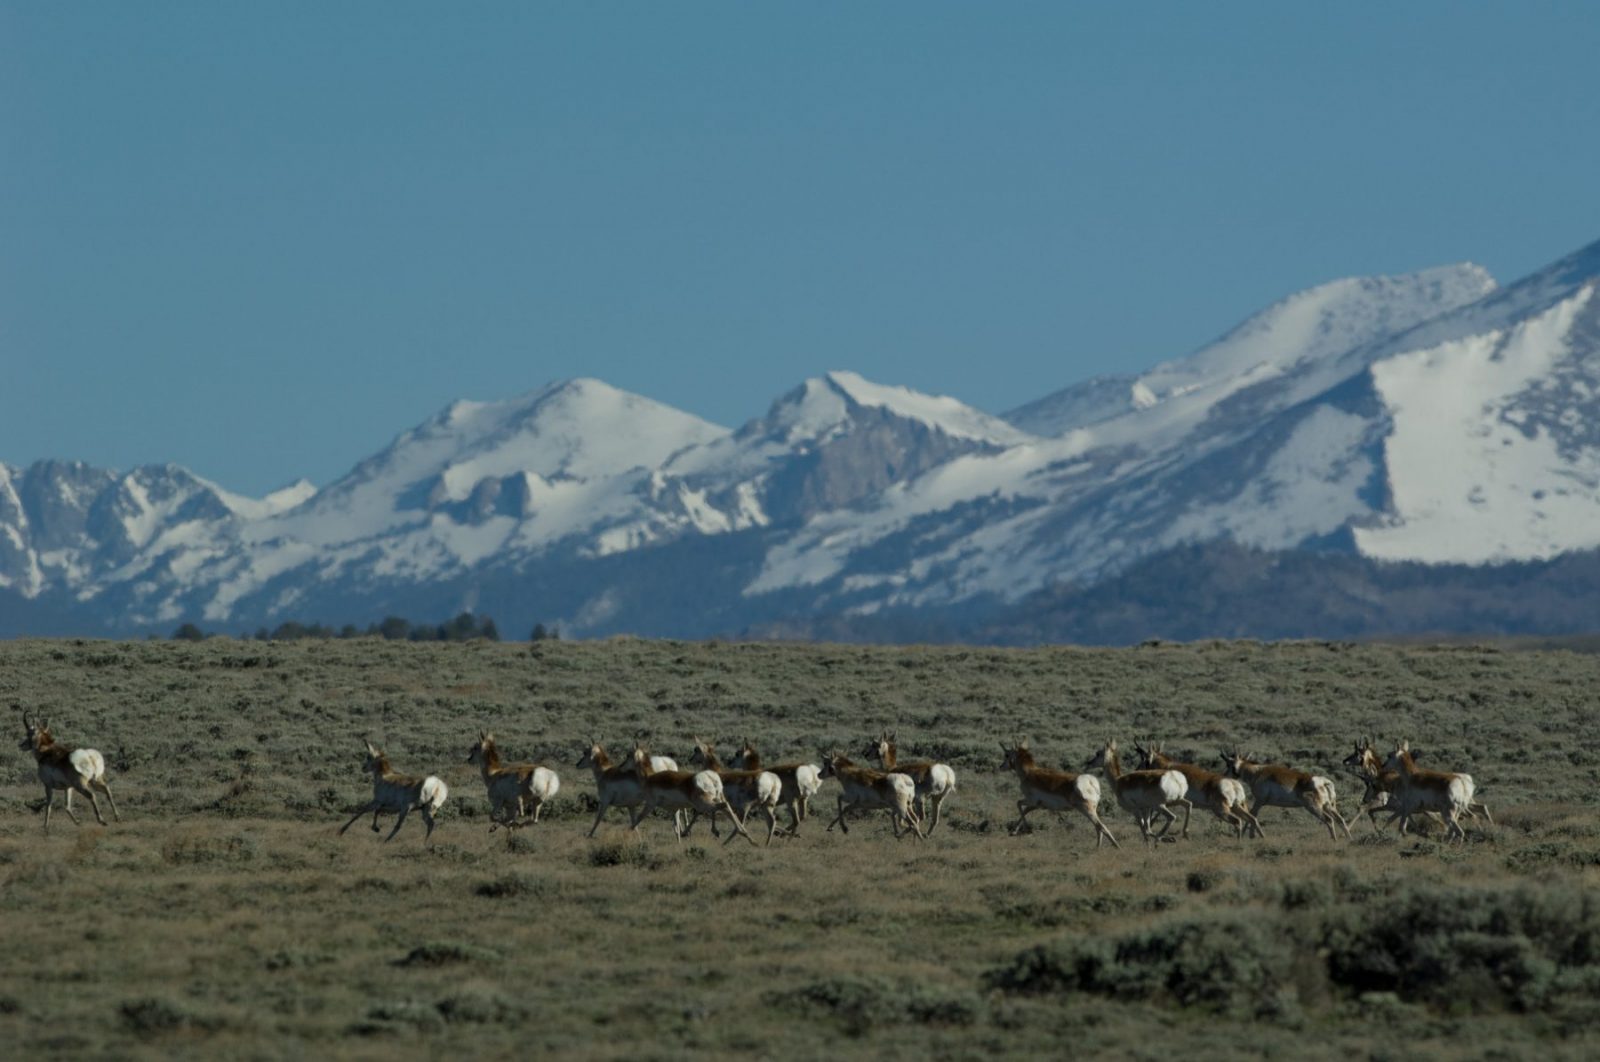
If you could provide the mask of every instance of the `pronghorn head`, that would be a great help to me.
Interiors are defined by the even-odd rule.
[[[692,741],[694,745],[694,749],[689,758],[690,764],[701,764],[709,767],[711,763],[715,758],[715,753],[710,744],[697,736],[693,736]]]
[[[861,754],[870,759],[885,763],[892,756],[894,749],[894,735],[885,727],[876,739],[869,739]]]
[[[1342,761],[1345,765],[1366,773],[1374,774],[1381,770],[1382,764],[1376,752],[1376,740],[1369,737],[1364,737],[1354,742],[1354,752]]]
[[[499,759],[497,758],[493,734],[486,731],[480,731],[480,737],[478,741],[469,751],[466,762],[470,764],[485,765],[492,765],[491,761]]]
[[[1152,766],[1155,753],[1160,750],[1152,741],[1148,746],[1139,739],[1135,739],[1133,746],[1134,751],[1139,760],[1141,769],[1147,769]]]
[[[1007,746],[1002,741],[1000,745],[1003,755],[1003,760],[998,770],[1020,770],[1034,764],[1034,759],[1031,753],[1026,739],[1018,739],[1013,746]]]
[[[363,740],[367,754],[362,766],[362,770],[367,773],[380,774],[387,768],[386,756],[383,750],[373,745],[370,740]]]
[[[734,762],[739,769],[756,769],[755,765],[760,763],[759,754],[750,739],[746,736],[735,755]]]
[[[25,737],[19,744],[19,750],[37,752],[53,744],[53,737],[50,731],[48,721],[43,719],[31,719],[25,712],[21,718],[25,729]]]
[[[1384,768],[1390,770],[1398,770],[1408,767],[1414,767],[1414,758],[1411,753],[1408,739],[1399,739],[1396,744],[1393,751],[1384,762]]]
[[[650,755],[647,748],[640,739],[636,739],[631,757],[635,773],[642,779],[656,773],[651,763]]]
[[[579,768],[598,766],[604,767],[609,765],[609,759],[599,739],[593,739],[574,765]]]
[[[1115,739],[1108,739],[1102,748],[1085,763],[1085,769],[1093,769],[1102,767],[1118,762],[1117,751],[1117,744]]]
[[[851,761],[840,751],[836,749],[831,751],[824,751],[821,755],[822,764],[819,774],[821,778],[835,777],[840,768],[851,766]]]

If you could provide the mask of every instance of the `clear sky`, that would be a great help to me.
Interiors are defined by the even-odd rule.
[[[1002,412],[1096,373],[1133,370],[1192,350],[1286,293],[1344,275],[1403,271],[1470,258],[1508,281],[1600,237],[1599,5],[1588,3],[571,3],[0,3],[0,462],[70,457],[116,468],[172,460],[239,492],[261,493],[301,476],[323,485],[456,398],[504,399],[558,379],[590,375],[733,427],[808,376],[841,367]]]

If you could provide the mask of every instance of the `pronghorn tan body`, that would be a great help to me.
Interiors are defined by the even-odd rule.
[[[1363,781],[1366,788],[1360,813],[1366,813],[1376,833],[1382,831],[1377,816],[1380,811],[1388,813],[1391,824],[1402,816],[1397,797],[1400,775],[1398,770],[1384,767],[1384,759],[1377,754],[1375,741],[1369,737],[1355,742],[1353,753],[1342,762],[1352,768]],[[1463,813],[1463,818],[1474,819],[1481,814],[1489,824],[1493,826],[1493,819],[1486,805],[1474,799]],[[1409,750],[1414,764],[1421,757],[1417,750]],[[1425,812],[1442,823],[1442,818],[1434,811]]]
[[[35,755],[39,780],[45,789],[44,828],[48,832],[54,790],[64,790],[64,806],[66,813],[75,825],[82,826],[72,808],[73,792],[81,793],[89,799],[97,822],[106,826],[95,795],[96,789],[106,795],[116,821],[120,822],[120,815],[106,779],[104,758],[100,752],[89,748],[76,748],[56,743],[47,720],[32,720],[24,714],[25,736],[18,747]]]
[[[373,798],[339,829],[342,836],[354,822],[370,811],[373,817],[371,829],[379,833],[378,817],[385,812],[398,814],[395,825],[384,841],[392,840],[399,831],[410,811],[414,809],[420,813],[426,825],[425,842],[430,842],[435,823],[435,816],[448,797],[448,786],[439,778],[431,775],[420,779],[401,775],[393,771],[385,752],[366,742],[367,756],[362,769],[373,776]]]
[[[1086,764],[1086,769],[1103,768],[1117,798],[1118,804],[1136,819],[1146,844],[1152,840],[1151,827],[1156,814],[1167,816],[1160,835],[1165,834],[1177,817],[1169,805],[1177,804],[1183,806],[1185,828],[1193,807],[1187,797],[1187,781],[1181,772],[1174,770],[1146,770],[1122,771],[1115,740],[1109,740]]]
[[[1194,806],[1211,812],[1234,830],[1236,838],[1243,838],[1246,828],[1253,830],[1257,836],[1264,836],[1260,823],[1249,808],[1250,793],[1243,782],[1193,764],[1176,761],[1162,752],[1159,745],[1152,743],[1148,749],[1136,742],[1135,748],[1144,769],[1176,770],[1183,774],[1188,785],[1187,797]],[[1187,818],[1180,835],[1187,837]]]
[[[491,806],[491,833],[501,824],[513,829],[520,825],[523,817],[531,812],[532,821],[537,824],[542,806],[559,792],[560,782],[555,772],[539,764],[503,764],[492,734],[480,731],[480,739],[469,752],[467,762],[480,766]]]
[[[1411,815],[1421,811],[1433,811],[1442,816],[1450,835],[1464,841],[1467,837],[1459,819],[1469,813],[1476,785],[1469,774],[1417,769],[1407,741],[1401,741],[1384,764],[1384,768],[1397,771],[1399,778],[1394,794],[1399,817],[1399,831],[1403,836],[1407,831]]]
[[[770,845],[776,830],[776,810],[782,795],[782,782],[775,773],[761,769],[731,769],[724,767],[712,746],[703,740],[695,738],[696,749],[691,758],[691,763],[698,763],[717,774],[722,782],[727,802],[744,823],[752,809],[759,809],[768,821],[770,829],[765,842]],[[716,835],[716,819],[714,813],[711,820],[713,834]],[[684,830],[686,835],[694,820],[692,816],[689,827]]]
[[[1221,754],[1228,774],[1244,782],[1250,789],[1252,797],[1250,813],[1257,816],[1264,806],[1302,807],[1327,828],[1332,838],[1337,840],[1339,827],[1343,829],[1348,839],[1351,835],[1348,825],[1338,811],[1336,790],[1331,780],[1325,777],[1295,770],[1286,766],[1260,763],[1246,758],[1238,749]]]
[[[906,774],[912,778],[920,805],[918,814],[928,822],[927,832],[931,833],[940,821],[940,810],[945,800],[955,792],[956,778],[954,771],[946,764],[927,761],[905,764],[897,761],[896,735],[885,730],[875,742],[868,742],[866,756],[877,759],[885,772]]]
[[[847,814],[854,811],[885,809],[889,811],[895,836],[902,837],[901,822],[905,823],[919,840],[925,837],[916,809],[916,787],[910,776],[899,772],[883,772],[856,765],[839,751],[823,756],[822,778],[835,777],[840,781],[842,791],[838,799],[838,812],[827,828],[830,832],[835,824],[848,833]]]
[[[821,767],[812,764],[798,763],[764,767],[759,754],[747,738],[731,762],[736,769],[769,771],[779,778],[781,785],[780,802],[788,807],[792,819],[788,832],[791,837],[797,835],[799,823],[808,817],[810,800],[822,787]]]
[[[1039,768],[1025,740],[1011,748],[1001,745],[1004,756],[1000,769],[1016,771],[1021,788],[1021,798],[1018,802],[1019,820],[1007,831],[1014,836],[1021,831],[1030,812],[1039,809],[1061,812],[1071,810],[1084,815],[1095,827],[1097,849],[1108,839],[1116,848],[1121,846],[1097,814],[1102,794],[1098,780],[1090,773],[1077,774]]]
[[[724,843],[728,843],[737,835],[742,835],[754,845],[754,841],[727,799],[721,779],[715,771],[705,770],[697,772],[670,770],[658,771],[653,768],[649,754],[642,747],[636,747],[633,754],[634,767],[643,793],[643,801],[631,820],[630,827],[635,831],[646,814],[657,806],[674,811],[674,832],[680,842],[687,831],[678,812],[693,811],[709,816],[718,811],[727,812],[735,830]]]
[[[643,787],[631,761],[621,765],[614,764],[600,742],[594,740],[576,763],[578,768],[589,767],[593,771],[598,805],[595,818],[587,835],[592,838],[609,807],[636,808],[644,803]]]

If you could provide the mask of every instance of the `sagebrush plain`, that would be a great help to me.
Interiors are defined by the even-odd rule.
[[[100,828],[80,799],[81,829],[58,812],[44,834],[35,766],[13,717],[0,801],[0,1041],[33,1057],[395,1058],[464,1052],[612,1058],[1114,1056],[1335,1058],[1594,1057],[1600,1046],[1600,657],[1585,654],[1309,643],[1215,643],[1118,649],[903,648],[641,641],[425,644],[370,640],[270,643],[216,639],[206,642],[19,641],[0,644],[3,700],[48,716],[59,740],[103,751],[124,821]],[[1340,763],[1360,734],[1411,738],[1431,766],[1471,772],[1496,824],[1469,823],[1466,845],[1351,821],[1355,839],[1335,841],[1304,811],[1265,811],[1266,838],[1241,841],[1198,812],[1188,840],[1147,846],[1109,797],[1101,811],[1124,847],[1097,849],[1087,822],[1035,813],[1036,830],[1012,838],[1017,782],[998,770],[1001,743],[1027,736],[1041,764],[1078,769],[1105,738],[1155,737],[1171,752],[1213,764],[1224,745],[1332,776],[1352,817],[1362,786]],[[572,766],[591,738],[622,751],[637,736],[684,760],[696,734],[729,748],[749,736],[770,762],[860,748],[884,726],[897,729],[903,756],[947,761],[960,779],[941,826],[925,843],[893,840],[882,816],[825,834],[837,788],[829,782],[798,836],[763,848],[714,841],[701,825],[681,844],[661,817],[631,833],[617,810],[591,840],[593,779]],[[398,770],[441,775],[453,790],[429,849],[415,815],[388,845],[360,824],[335,834],[371,791],[359,768],[366,738],[385,746]],[[539,826],[490,834],[482,782],[464,759],[480,728],[493,730],[506,756],[556,766],[563,789]]]

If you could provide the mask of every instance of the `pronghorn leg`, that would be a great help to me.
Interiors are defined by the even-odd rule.
[[[1260,823],[1252,811],[1241,804],[1234,807],[1234,811],[1244,822],[1246,828],[1241,830],[1241,840],[1246,834],[1251,829],[1257,837],[1265,837]]]
[[[47,834],[48,832],[53,801],[53,789],[46,785],[45,790],[44,817],[44,829]]]
[[[1017,805],[1019,809],[1019,820],[1008,829],[1008,833],[1014,836],[1018,834],[1024,826],[1027,816],[1036,806],[1024,800],[1019,800]]]
[[[609,800],[601,799],[598,806],[596,816],[591,828],[588,832],[587,836],[592,838],[609,806]]]
[[[941,793],[929,795],[928,802],[931,806],[931,819],[926,831],[929,835],[935,827],[939,824],[942,806],[947,794]]]
[[[745,828],[744,823],[740,817],[734,810],[731,804],[724,798],[722,806],[726,811],[734,827],[735,834],[731,834],[725,844],[731,841],[735,835],[743,835],[754,847],[758,844]]]
[[[848,833],[848,827],[844,820],[846,811],[849,806],[844,795],[840,794],[838,797],[838,813],[835,818],[828,826],[825,832],[831,832],[835,824],[841,827],[841,832]]]
[[[434,829],[435,823],[435,819],[431,809],[428,807],[423,807],[419,810],[426,826],[424,843],[431,845],[431,835]]]
[[[1188,829],[1194,803],[1186,798],[1180,798],[1176,803],[1182,804],[1184,808],[1184,819],[1180,834],[1185,840],[1188,836]]]
[[[93,789],[80,783],[79,791],[83,793],[91,802],[91,807],[97,821],[101,826],[106,826],[107,824],[102,815],[95,795]]]
[[[1494,822],[1486,805],[1480,802],[1474,802],[1469,805],[1467,810],[1470,815],[1481,815],[1490,826],[1494,826]]]
[[[769,832],[766,839],[766,846],[770,847],[772,840],[777,828],[777,818],[775,808],[768,805],[762,805],[763,811],[769,822]]]
[[[1120,849],[1120,844],[1095,811],[1085,809],[1084,813],[1096,828],[1096,842],[1097,850],[1101,845],[1103,840],[1110,840],[1113,846]]]
[[[1173,812],[1165,805],[1161,805],[1150,813],[1149,820],[1153,825],[1155,814],[1160,814],[1165,816],[1166,818],[1162,825],[1161,833],[1154,835],[1157,837],[1164,837],[1170,829],[1171,825],[1177,821],[1177,815]]]
[[[102,791],[107,796],[115,821],[120,822],[120,815],[108,784],[103,777],[90,784]]]
[[[375,811],[375,806],[368,804],[356,812],[354,816],[341,827],[338,832],[342,836],[349,828],[353,824],[360,819],[370,810]]]
[[[398,833],[410,810],[409,806],[403,804],[399,811],[395,825],[387,837],[384,838],[385,843],[393,839],[396,834]]]
[[[74,790],[70,785],[64,789],[65,797],[64,808],[69,817],[76,825],[81,827],[81,822],[72,809],[72,798]]]

